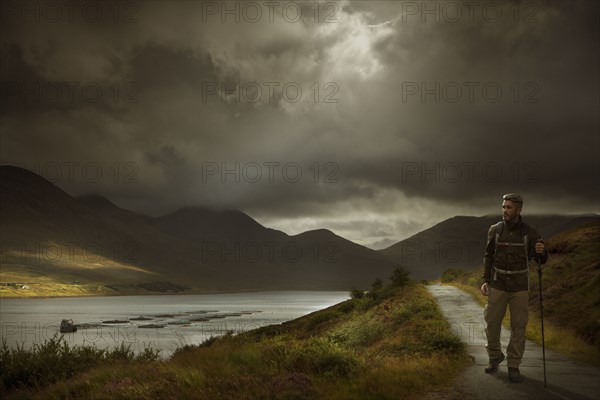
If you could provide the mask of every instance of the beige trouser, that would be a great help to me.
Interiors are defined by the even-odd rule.
[[[508,305],[510,312],[510,317],[511,335],[509,343],[507,347],[507,363],[508,367],[518,367],[521,361],[524,352],[526,336],[526,327],[528,320],[528,307],[529,295],[528,291],[508,292],[491,288],[488,298],[488,302],[484,310],[484,317],[487,324],[485,331],[487,338],[487,343],[486,348],[490,359],[494,359],[500,357],[502,353],[501,348],[500,337],[502,321],[505,315]]]

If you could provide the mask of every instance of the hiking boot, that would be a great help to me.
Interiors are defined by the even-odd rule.
[[[499,364],[505,359],[505,355],[501,353],[500,357],[494,359],[490,359],[488,365],[485,369],[485,373],[493,373],[497,371],[498,369]]]
[[[518,368],[513,367],[509,367],[508,369],[509,379],[511,382],[521,382],[524,380],[523,379]]]

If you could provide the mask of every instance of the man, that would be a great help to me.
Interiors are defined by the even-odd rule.
[[[484,311],[484,316],[487,326],[485,330],[487,338],[486,348],[489,356],[489,363],[485,370],[486,374],[497,372],[499,364],[506,358],[502,352],[500,340],[501,325],[508,305],[510,312],[511,337],[507,349],[509,380],[513,382],[521,382],[522,378],[519,369],[525,346],[526,327],[528,320],[529,280],[529,265],[533,258],[542,264],[546,263],[548,257],[541,236],[535,228],[522,222],[521,213],[524,199],[519,195],[512,193],[503,196],[502,211],[503,220],[489,228],[485,252],[481,291],[484,296],[488,296],[488,301]]]

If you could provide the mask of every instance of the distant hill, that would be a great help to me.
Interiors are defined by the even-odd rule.
[[[487,234],[489,227],[502,219],[499,215],[488,215],[480,217],[466,216],[457,216],[446,220],[434,226],[384,249],[378,251],[392,262],[405,265],[414,279],[438,279],[447,268],[461,268],[467,270],[482,265],[483,256]],[[572,229],[599,218],[598,215],[531,215],[523,214],[523,221],[536,227],[542,236],[546,239],[564,231]]]
[[[0,232],[2,244],[2,273],[0,279],[4,289],[18,283],[26,284],[32,294],[55,295],[94,291],[99,294],[118,293],[143,293],[147,291],[177,291],[188,290],[205,291],[315,289],[333,289],[346,290],[352,287],[368,287],[373,280],[389,276],[393,264],[377,252],[349,241],[326,230],[309,231],[293,236],[265,227],[241,211],[187,207],[158,218],[148,217],[119,207],[98,194],[74,198],[48,181],[29,171],[11,166],[1,166],[0,171]],[[33,289],[44,286],[45,290],[39,293]]]

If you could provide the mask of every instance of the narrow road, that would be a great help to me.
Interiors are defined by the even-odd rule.
[[[466,343],[468,353],[474,359],[474,364],[465,370],[451,397],[464,400],[471,399],[516,400],[520,399],[535,400],[581,400],[600,399],[600,368],[598,368],[573,361],[556,352],[546,349],[546,359],[548,388],[544,388],[543,375],[542,347],[527,340],[523,361],[520,367],[524,379],[522,383],[509,383],[506,361],[501,364],[498,372],[491,374],[483,373],[488,360],[485,348],[486,340],[484,329],[483,308],[467,293],[453,286],[428,285],[427,288],[437,300],[442,313],[452,326],[452,330]],[[510,336],[510,331],[502,327],[502,344],[504,353]]]

